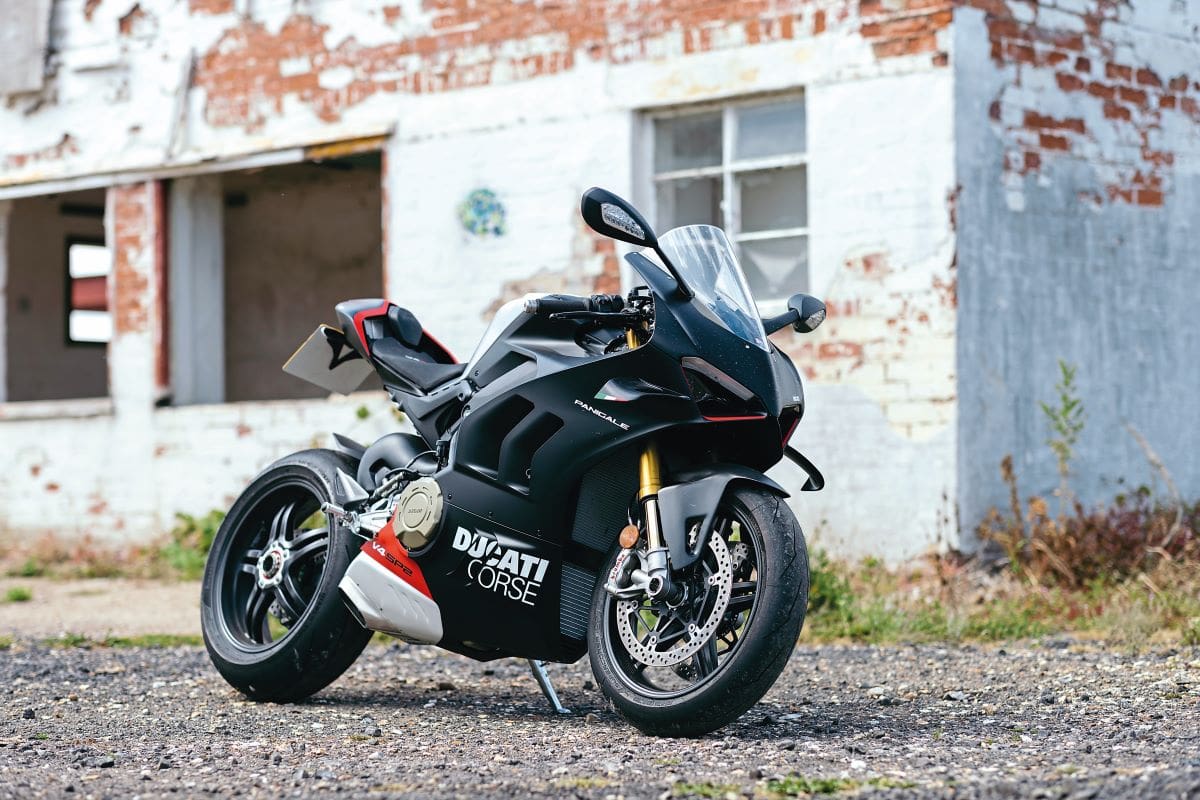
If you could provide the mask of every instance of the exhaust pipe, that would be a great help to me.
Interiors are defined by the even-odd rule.
[[[366,628],[392,635],[412,643],[435,644],[441,640],[443,632],[440,610],[433,600],[389,570],[366,552],[361,552],[352,562],[339,584],[339,590],[355,618]]]

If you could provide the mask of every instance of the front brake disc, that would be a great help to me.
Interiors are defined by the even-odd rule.
[[[716,560],[716,570],[704,579],[716,593],[711,607],[703,619],[694,619],[688,622],[685,635],[661,647],[656,631],[651,631],[639,640],[637,633],[639,626],[646,627],[640,615],[642,610],[641,600],[621,600],[616,603],[618,632],[625,648],[635,660],[648,666],[665,667],[681,663],[696,653],[714,635],[728,605],[732,589],[733,561],[729,548],[718,532],[709,537],[708,548]]]

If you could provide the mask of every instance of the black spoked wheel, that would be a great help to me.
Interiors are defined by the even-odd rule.
[[[330,522],[320,510],[325,501],[335,501],[336,469],[354,473],[355,465],[349,457],[330,451],[313,449],[282,459],[258,476],[235,503],[217,535],[206,566],[202,594],[202,625],[205,641],[215,666],[231,685],[255,699],[286,701],[306,697],[337,678],[362,650],[370,636],[345,607],[336,587],[362,541]]]
[[[621,676],[637,691],[659,697],[677,697],[692,691],[714,678],[732,656],[755,609],[758,592],[758,565],[762,548],[757,532],[743,520],[737,509],[727,506],[719,508],[707,549],[699,561],[675,578],[684,588],[684,601],[674,607],[645,598],[619,601],[607,595],[606,603],[615,607],[608,612],[610,630],[605,640],[613,659],[622,665]]]
[[[729,492],[721,503],[707,548],[696,563],[672,576],[685,590],[683,600],[674,606],[644,597],[621,601],[608,594],[600,580],[594,597],[589,647],[594,675],[619,712],[642,731],[658,735],[693,736],[709,732],[733,720],[761,698],[786,664],[802,625],[807,598],[808,568],[804,538],[789,508],[777,495],[757,488],[740,487]]]
[[[251,649],[270,647],[280,642],[313,602],[327,559],[329,530],[318,499],[309,487],[298,481],[286,481],[257,504],[226,556],[221,583],[223,590],[221,616],[231,640]]]

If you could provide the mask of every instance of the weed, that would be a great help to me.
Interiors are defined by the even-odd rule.
[[[355,412],[356,418],[360,420],[365,420],[370,416],[370,412],[369,408],[365,405],[360,405]]]
[[[10,649],[13,645],[14,641],[12,637],[8,636],[0,636],[0,651],[4,651]]]
[[[724,798],[727,793],[738,793],[739,787],[734,784],[718,784],[710,782],[676,782],[672,788],[672,796],[680,797]]]
[[[833,794],[858,788],[860,783],[851,779],[833,778],[811,778],[795,775],[791,775],[777,780],[768,781],[768,791],[778,795],[787,796],[794,796],[802,794]]]
[[[13,586],[6,591],[4,599],[6,603],[21,603],[30,601],[33,597],[32,590],[27,587],[21,586]]]
[[[1081,398],[1078,396],[1075,381],[1077,367],[1059,359],[1060,381],[1054,386],[1058,396],[1057,405],[1052,406],[1044,402],[1038,403],[1048,421],[1054,435],[1046,443],[1055,455],[1061,482],[1059,494],[1061,504],[1067,500],[1070,463],[1074,455],[1074,447],[1084,427],[1085,416]]]
[[[575,789],[580,790],[606,788],[613,785],[613,782],[609,779],[601,777],[587,776],[564,776],[554,780],[553,785],[558,788],[565,789]]]
[[[39,577],[45,574],[45,570],[44,566],[32,557],[29,557],[18,567],[9,571],[9,575],[23,577]]]
[[[67,632],[60,635],[60,636],[44,640],[43,644],[49,647],[59,649],[85,647],[89,647],[93,644],[87,636],[80,634]]]
[[[215,509],[200,517],[182,513],[176,513],[177,525],[170,533],[166,544],[160,548],[161,557],[171,568],[184,578],[196,579],[202,576],[208,552],[225,517],[225,511]]]
[[[41,741],[49,740],[51,738],[50,735],[44,732],[35,732],[32,736],[33,739]]]
[[[94,639],[82,634],[68,632],[54,638],[44,640],[43,644],[49,647],[58,649],[103,647],[124,649],[129,648],[163,648],[183,646],[197,646],[203,643],[202,637],[194,635],[166,634],[144,634],[129,636],[108,636],[98,639]]]
[[[1187,646],[1200,646],[1200,617],[1196,617],[1188,621],[1182,632],[1182,643]]]

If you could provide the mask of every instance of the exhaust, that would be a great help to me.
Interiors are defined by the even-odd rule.
[[[366,628],[395,636],[411,643],[436,644],[444,636],[439,607],[431,598],[390,570],[364,549],[352,562],[339,584],[339,590],[355,618]]]

